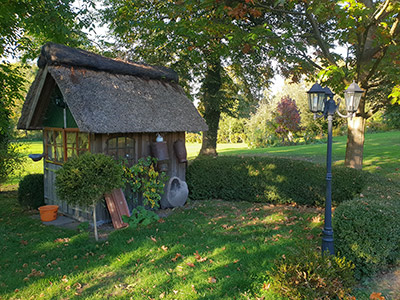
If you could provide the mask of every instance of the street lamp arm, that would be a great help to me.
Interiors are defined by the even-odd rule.
[[[339,98],[337,100],[337,105],[336,112],[340,117],[344,118],[348,118],[352,119],[355,115],[355,113],[347,113],[346,115],[342,114],[339,110],[339,107],[342,100],[343,99]]]

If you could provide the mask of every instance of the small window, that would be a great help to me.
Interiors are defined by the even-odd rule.
[[[89,142],[89,135],[86,133],[82,133],[74,129],[69,129],[47,128],[44,130],[45,148],[46,159],[50,162],[61,164],[68,160],[70,158],[74,157],[90,150]]]
[[[110,138],[107,142],[106,153],[116,159],[123,159],[127,160],[128,164],[128,165],[132,165],[135,161],[135,140],[132,138],[124,136],[117,136],[119,137],[114,137]]]

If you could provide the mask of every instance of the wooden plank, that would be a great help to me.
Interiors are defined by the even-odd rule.
[[[124,223],[122,220],[122,215],[125,215],[130,216],[130,214],[128,206],[124,195],[122,189],[115,189],[109,194],[105,194],[105,198],[108,209],[110,213],[113,225],[115,229],[119,229],[120,228],[125,227],[129,224]]]

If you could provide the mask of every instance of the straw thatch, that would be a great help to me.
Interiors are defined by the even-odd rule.
[[[42,67],[30,89],[19,120],[18,129],[42,129],[43,120],[52,90],[57,84],[66,103],[80,130],[84,132],[103,133],[153,132],[161,132],[202,131],[207,130],[207,126],[192,103],[186,96],[182,88],[176,83],[171,74],[176,74],[172,70],[165,68],[155,68],[148,66],[134,65],[120,61],[116,61],[87,52],[62,46],[55,48],[50,47],[48,51],[44,48],[39,65]],[[90,66],[82,58],[72,57],[77,51],[86,55],[90,59],[94,59]],[[73,60],[73,64],[69,65],[68,57]],[[103,68],[94,68],[98,65],[109,67]],[[66,53],[58,50],[67,48]],[[108,70],[115,63],[115,68]],[[53,53],[54,48],[57,53]],[[77,64],[82,61],[82,65]],[[125,71],[129,69],[131,73]]]

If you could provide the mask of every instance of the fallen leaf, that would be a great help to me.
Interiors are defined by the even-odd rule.
[[[175,257],[171,259],[172,261],[176,262],[177,259],[182,256],[180,253],[176,253]]]
[[[132,238],[131,238],[128,240],[127,241],[128,244],[132,243],[134,240],[133,236]]]
[[[265,281],[263,284],[263,288],[261,289],[266,290],[268,290],[270,287],[270,283],[267,284]]]
[[[383,294],[375,292],[370,295],[370,300],[385,300],[385,297],[381,295]]]
[[[217,279],[216,278],[212,276],[213,277],[209,277],[208,280],[209,283],[216,283],[217,281]]]
[[[196,266],[192,263],[190,262],[186,264],[191,267],[195,267]]]
[[[161,299],[163,299],[165,296],[165,292],[164,292],[160,294],[159,297]]]
[[[153,242],[157,242],[156,238],[152,236],[150,237]]]
[[[168,247],[164,245],[162,245],[161,248],[163,251],[167,251],[168,249]]]
[[[207,257],[201,257],[199,253],[198,252],[197,250],[195,254],[194,252],[195,257],[198,262],[203,262],[207,260]]]
[[[56,243],[66,243],[70,242],[70,238],[57,238],[57,239],[53,241]]]

